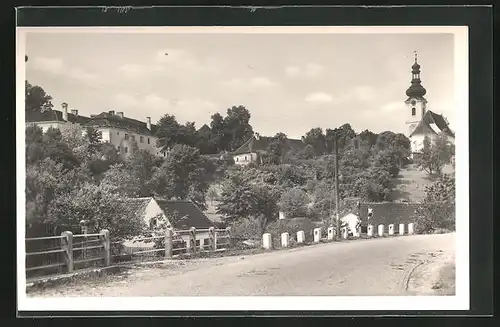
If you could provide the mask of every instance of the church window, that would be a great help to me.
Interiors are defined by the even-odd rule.
[[[247,156],[243,157],[246,158],[243,160],[247,161]]]
[[[412,109],[412,116],[415,116],[416,114],[416,109],[414,106]]]

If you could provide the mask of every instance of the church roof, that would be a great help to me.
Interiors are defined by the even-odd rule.
[[[454,134],[449,127],[448,124],[443,116],[435,113],[429,110],[424,114],[424,115],[418,125],[410,135],[410,137],[414,135],[419,135],[438,134],[442,132],[446,135],[454,137]]]
[[[239,148],[233,152],[233,155],[248,153],[253,153],[259,151],[265,151],[272,141],[276,139],[276,137],[270,137],[260,136],[256,137],[255,135],[248,140]],[[288,150],[299,150],[303,149],[306,145],[302,140],[291,139],[285,138],[285,144]]]

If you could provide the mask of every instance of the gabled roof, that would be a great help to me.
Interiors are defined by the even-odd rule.
[[[94,127],[110,127],[117,128],[134,132],[145,135],[154,135],[157,129],[157,126],[153,124],[151,126],[151,130],[148,129],[146,122],[141,121],[126,117],[121,117],[117,115],[111,114],[106,112],[102,112],[101,114],[91,117],[89,121],[84,125]]]
[[[184,200],[165,200],[155,199],[157,203],[165,215],[165,216],[170,217],[175,213],[181,217],[186,217],[179,222],[171,221],[172,224],[175,229],[189,229],[190,227],[194,227],[197,229],[206,229],[215,225],[210,220],[193,202]]]
[[[137,215],[140,216],[144,216],[145,214],[145,210],[147,206],[153,199],[152,197],[142,197],[140,198],[126,198],[122,200],[127,206],[129,208]]]
[[[454,133],[452,132],[443,116],[435,113],[429,110],[424,115],[418,125],[410,135],[410,137],[414,135],[421,134],[437,134],[441,132],[449,136],[454,137]]]
[[[197,132],[200,133],[211,133],[211,128],[206,124],[203,125],[203,126],[199,128]]]
[[[257,152],[258,151],[265,151],[272,141],[276,139],[276,137],[269,137],[261,136],[257,137],[254,135],[248,140],[239,148],[232,153],[234,155]],[[306,144],[302,140],[290,139],[286,138],[285,141],[286,146],[288,150],[300,150],[305,148]]]
[[[67,122],[63,118],[63,113],[58,110],[48,110],[41,112],[31,112],[26,115],[26,122],[52,122],[54,121],[59,122]],[[68,112],[68,121],[72,123],[84,124],[91,119],[88,117],[73,114]]]

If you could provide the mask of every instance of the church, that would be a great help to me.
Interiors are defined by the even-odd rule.
[[[412,66],[412,76],[411,85],[406,92],[407,98],[405,101],[408,117],[405,122],[408,128],[407,135],[411,142],[412,157],[416,154],[420,153],[423,148],[423,141],[426,136],[432,139],[436,138],[438,134],[443,134],[447,136],[449,141],[454,144],[455,137],[454,132],[450,129],[449,124],[446,118],[427,109],[428,100],[424,97],[427,91],[422,85],[420,77],[420,66],[417,60],[417,55],[415,52],[415,60]]]

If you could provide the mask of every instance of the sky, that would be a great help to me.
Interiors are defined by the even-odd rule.
[[[367,129],[377,133],[388,130],[405,133],[407,129],[405,122],[410,109],[405,106],[405,91],[410,85],[414,49],[418,52],[422,83],[427,90],[428,109],[447,117],[453,130],[454,120],[454,34],[277,34],[204,33],[200,34],[166,33],[135,34],[113,33],[60,33],[28,32],[26,38],[26,50],[29,60],[26,64],[26,78],[32,84],[42,86],[53,98],[54,109],[60,110],[61,102],[67,102],[70,109],[78,109],[79,114],[87,116],[111,110],[124,112],[125,116],[144,121],[149,115],[154,123],[165,114],[174,114],[179,122],[194,121],[197,127],[210,123],[210,116],[219,111],[223,116],[230,106],[244,105],[250,111],[253,130],[268,137],[281,131],[291,138],[299,138],[313,127],[334,128],[348,122],[357,133]]]

